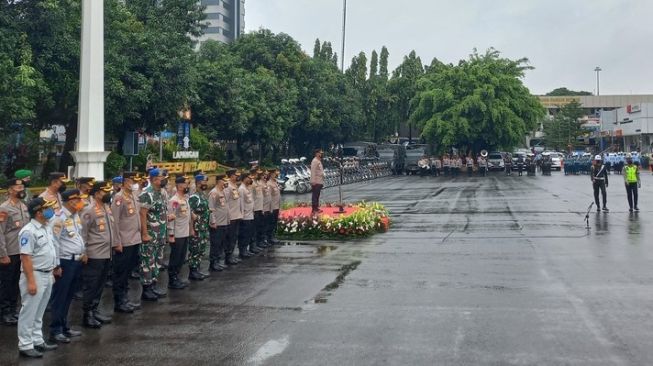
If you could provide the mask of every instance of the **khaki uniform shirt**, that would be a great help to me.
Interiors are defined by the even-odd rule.
[[[217,187],[211,190],[209,194],[209,209],[211,213],[210,216],[210,225],[215,226],[226,226],[230,224],[229,217],[229,213],[226,201],[226,198],[223,190],[218,190]]]
[[[311,174],[310,183],[313,184],[319,184],[323,185],[324,183],[324,172],[322,163],[318,158],[314,158],[311,163]]]
[[[168,222],[168,237],[173,236],[176,238],[186,238],[190,236],[190,230],[191,218],[192,212],[188,200],[186,196],[180,197],[176,194],[168,201],[168,213],[174,215],[175,219]]]
[[[20,199],[15,206],[9,199],[0,205],[0,257],[20,254],[20,248],[18,239],[18,235],[20,231],[30,220],[29,214],[26,206]]]
[[[118,232],[118,243],[126,247],[136,245],[141,243],[141,226],[139,210],[140,212],[140,206],[137,200],[138,196],[133,193],[130,195],[123,190],[115,195],[112,201],[111,209],[116,227]]]
[[[86,253],[89,258],[94,259],[109,259],[111,256],[111,248],[119,246],[118,232],[109,205],[94,203],[84,209],[81,214],[82,222],[82,236],[86,245]]]
[[[254,210],[255,212],[264,210],[263,209],[263,199],[264,201],[263,192],[263,181],[259,180],[260,181],[254,181],[252,187],[254,194]]]
[[[268,181],[268,185],[270,188],[271,210],[273,211],[278,210],[280,209],[281,199],[281,193],[278,184],[275,179],[271,179]]]
[[[263,212],[270,212],[272,211],[271,204],[271,194],[270,187],[267,182],[263,182]]]
[[[229,220],[231,221],[238,220],[243,218],[243,214],[241,204],[240,195],[237,186],[230,182],[226,188],[224,192],[227,203],[227,206],[229,210]]]
[[[242,184],[239,189],[239,192],[241,200],[241,204],[243,215],[243,220],[254,220],[254,203],[253,190],[251,186],[249,188]]]

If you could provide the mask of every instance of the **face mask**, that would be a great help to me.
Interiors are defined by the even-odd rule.
[[[187,188],[184,188],[183,191],[185,194],[188,194],[190,190],[189,190],[188,186]]]
[[[31,182],[28,181],[23,181],[24,188],[25,187],[29,187],[29,183]]]
[[[168,182],[168,180],[167,179],[163,179],[160,183],[160,188],[165,188],[167,186]]]
[[[102,202],[106,204],[110,204],[111,202],[112,197],[109,193],[105,194],[102,198]]]
[[[201,186],[200,184],[200,188],[203,192],[204,191],[208,189],[208,185],[204,184],[202,184]]]
[[[139,184],[134,184],[132,185],[131,186],[131,190],[134,192],[139,190],[140,188]]]
[[[66,186],[67,185],[63,184],[58,188],[58,192],[61,193],[65,192],[66,190]]]
[[[43,211],[43,215],[46,220],[50,220],[54,215],[54,210],[52,208],[48,208]]]
[[[149,183],[149,181],[145,181],[142,183],[142,187],[144,188],[148,187]]]
[[[16,196],[17,198],[22,200],[23,199],[27,196],[26,195],[25,191],[20,191],[18,192],[17,192]]]
[[[115,190],[116,193],[121,191],[121,187],[116,187]]]

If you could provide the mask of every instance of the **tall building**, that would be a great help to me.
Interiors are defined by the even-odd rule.
[[[205,34],[198,39],[202,42],[210,39],[228,43],[240,37],[244,32],[245,23],[244,18],[245,14],[244,7],[245,0],[200,0],[202,6],[206,6],[205,12],[207,16],[206,20],[208,27],[204,30]]]

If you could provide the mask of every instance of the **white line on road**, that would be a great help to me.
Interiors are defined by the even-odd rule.
[[[286,349],[289,344],[289,337],[290,336],[286,335],[280,339],[276,340],[271,340],[267,342],[262,346],[258,350],[248,361],[249,364],[256,365],[262,365],[264,361],[270,358],[282,353]]]

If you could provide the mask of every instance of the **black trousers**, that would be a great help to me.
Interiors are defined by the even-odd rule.
[[[252,244],[250,244],[250,247],[255,244],[262,243],[264,240],[265,217],[262,211],[254,211],[254,235],[252,239]]]
[[[83,267],[82,261],[77,261],[70,259],[66,259],[60,258],[60,266],[62,270],[62,276],[54,283],[51,295],[51,316],[50,333],[53,335],[60,334],[70,329],[68,322],[68,318],[69,310],[74,294],[77,290]]]
[[[10,263],[7,265],[0,265],[0,315],[13,315],[16,311],[16,307],[19,291],[20,265],[21,267],[20,254],[15,255],[9,255]]]
[[[209,260],[213,262],[214,261],[219,261],[224,258],[225,248],[227,240],[228,224],[223,226],[219,226],[215,229],[211,228],[210,231],[210,245]]]
[[[127,295],[129,287],[128,282],[131,272],[139,265],[140,261],[139,254],[140,244],[129,246],[124,246],[122,253],[115,253],[113,257],[113,270],[112,275],[114,300],[116,305],[129,301]]]
[[[598,180],[593,183],[593,191],[594,195],[595,203],[599,209],[601,207],[599,199],[599,191],[601,191],[602,199],[603,203],[603,207],[606,207],[607,201],[607,195],[605,183],[603,180]]]
[[[250,244],[251,237],[253,233],[254,220],[244,220],[244,219],[240,221],[239,231],[238,246],[240,255],[241,254],[246,252]]]
[[[227,231],[227,241],[224,252],[227,257],[232,255],[235,249],[238,239],[240,225],[241,219],[231,220],[230,224]]]
[[[110,259],[93,259],[89,258],[82,271],[83,293],[83,310],[86,311],[96,310],[100,302],[103,290],[109,269]]]
[[[274,239],[274,236],[278,222],[279,214],[279,210],[273,210],[269,215],[267,220],[266,235],[267,240],[270,241]]]
[[[175,238],[175,242],[170,244],[171,248],[168,266],[168,273],[170,278],[178,275],[183,264],[186,258],[190,237],[186,237],[182,238]]]
[[[324,185],[320,184],[312,184],[312,210],[315,211],[319,210],[319,203],[321,191]]]
[[[626,186],[627,197],[630,209],[633,209],[633,207],[638,207],[638,184],[636,183],[627,183]]]

